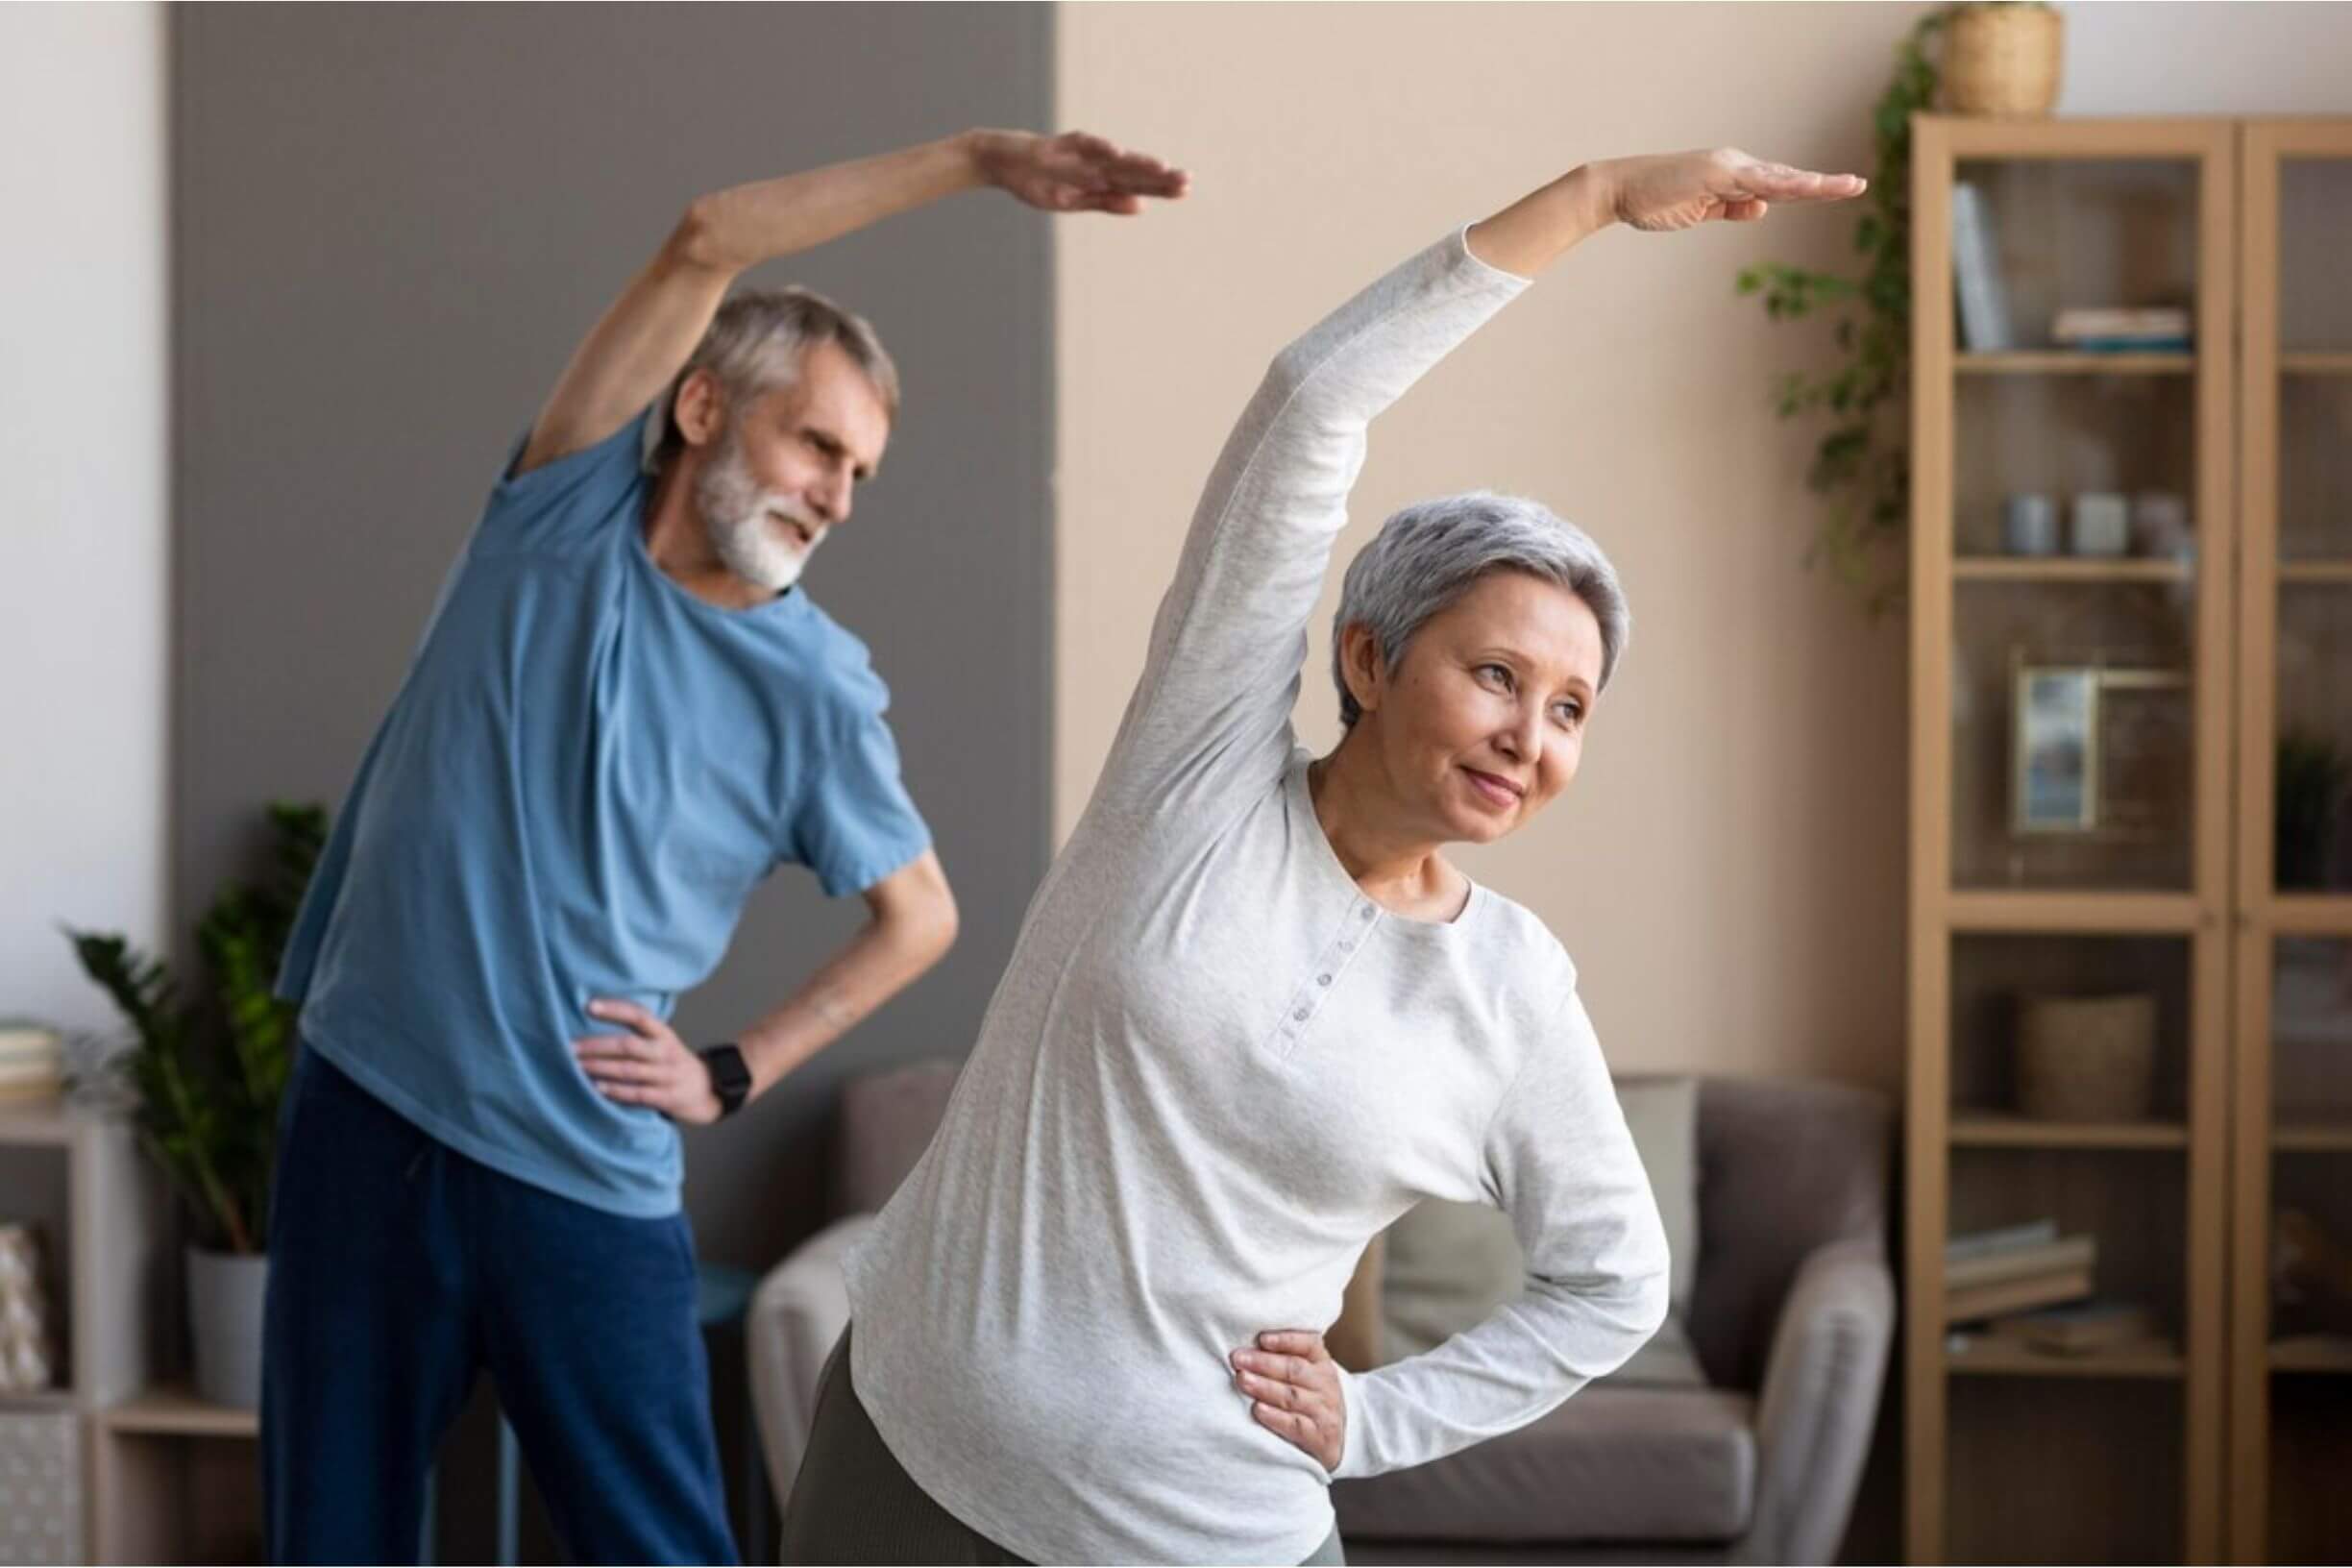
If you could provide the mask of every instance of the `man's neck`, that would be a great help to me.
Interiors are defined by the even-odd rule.
[[[648,501],[643,527],[648,555],[666,576],[698,599],[725,610],[751,609],[777,597],[774,592],[738,577],[723,562],[710,543],[709,532],[694,507],[689,487],[682,481],[678,465],[673,463],[659,478]]]

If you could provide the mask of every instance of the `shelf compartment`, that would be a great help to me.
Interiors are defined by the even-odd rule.
[[[1973,582],[1959,583],[1954,612],[1951,714],[1951,878],[1956,891],[2189,891],[2193,863],[2194,584]]]
[[[2276,477],[2279,559],[2284,563],[2340,561],[2352,556],[2352,513],[2344,504],[2352,493],[2352,373],[2282,376],[2278,383]],[[2352,361],[2352,355],[2328,356]]]
[[[1962,1376],[1948,1382],[1948,1485],[1955,1505],[1948,1512],[1948,1551],[1940,1560],[1966,1563],[2078,1563],[2182,1561],[2180,1509],[2170,1505],[2184,1486],[2184,1380],[2167,1373],[2143,1376]]]
[[[2274,824],[2272,882],[2279,892],[2339,893],[2352,890],[2352,599],[2338,584],[2308,582],[2283,583],[2278,598],[2272,819]],[[2346,473],[2347,495],[2352,495],[2352,472]]]
[[[2188,1221],[2186,1162],[2158,1150],[1955,1146],[1949,1150],[1948,1235],[1961,1235],[2053,1218],[2061,1236],[2091,1235],[2098,1245],[2092,1285],[2095,1295],[2145,1305],[2157,1315],[2157,1332],[2177,1337],[2185,1316]]]
[[[2346,1541],[2352,1541],[2352,1487],[2345,1486],[2345,1477],[2352,1474],[2352,1407],[2343,1385],[2332,1377],[2272,1377],[2268,1380],[2270,1487],[2267,1550],[2261,1560],[2276,1563],[2336,1564],[2344,1561]]]
[[[2195,382],[2189,378],[2141,376],[1963,377],[1955,382],[1953,408],[1957,457],[1952,494],[1955,550],[1961,557],[2002,554],[2005,498],[2021,492],[2050,496],[2065,525],[2071,496],[2090,491],[2129,493],[2159,489],[2186,499],[2195,496]]]
[[[2187,1147],[2187,1067],[2191,1016],[2192,943],[2183,936],[1957,935],[1951,943],[1949,1064],[1953,1143],[1987,1148],[2174,1149]],[[2144,1122],[2089,1124],[2031,1119],[2020,1115],[2016,1057],[2025,1005],[2033,997],[2108,996],[2140,993],[2153,998],[2156,1014],[2150,1115]]]
[[[2352,375],[2352,352],[2296,352],[2280,355],[2280,368],[2284,374],[2308,376]]]

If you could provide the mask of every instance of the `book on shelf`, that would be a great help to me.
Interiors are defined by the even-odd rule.
[[[2089,1272],[2096,1263],[2096,1238],[2086,1235],[2063,1237],[2053,1241],[2021,1246],[1955,1261],[1947,1260],[1946,1288],[1955,1291],[2017,1279],[2073,1271]]]
[[[2059,1239],[2059,1226],[2053,1217],[2030,1222],[1948,1237],[1946,1251],[1947,1266],[1962,1260],[2054,1242]]]
[[[1954,284],[1964,346],[1969,352],[1995,352],[2016,349],[1990,207],[1976,184],[1965,181],[1954,183],[1951,201],[1951,233]]]
[[[2092,1271],[2087,1269],[2069,1269],[1947,1291],[1946,1317],[1949,1323],[1969,1322],[2083,1299],[2094,1295]]]
[[[2153,1312],[2136,1304],[2100,1296],[2083,1300],[1997,1317],[1986,1325],[1988,1335],[2056,1355],[2084,1355],[2134,1346],[2150,1347],[2159,1340]]]
[[[2144,308],[2076,307],[2060,310],[2053,319],[2051,332],[2053,341],[2064,347],[2093,351],[2122,350],[2152,352],[2188,349],[2193,339],[2192,316],[2185,307]]]

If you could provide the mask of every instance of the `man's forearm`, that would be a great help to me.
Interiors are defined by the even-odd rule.
[[[731,187],[705,196],[693,203],[681,238],[687,254],[698,264],[729,275],[772,258],[803,251],[882,220],[984,184],[973,131],[894,152]]]
[[[952,935],[944,928],[912,919],[872,920],[784,1003],[756,1022],[737,1042],[752,1074],[754,1097],[842,1036],[932,967],[946,951]]]

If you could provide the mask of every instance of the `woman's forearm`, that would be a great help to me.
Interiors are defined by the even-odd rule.
[[[1577,167],[1469,229],[1466,237],[1470,252],[1487,264],[1523,277],[1535,277],[1576,244],[1614,223],[1613,201],[1605,165],[1587,164]]]

